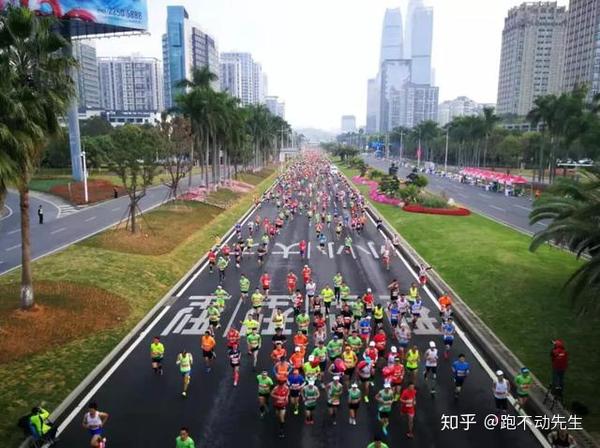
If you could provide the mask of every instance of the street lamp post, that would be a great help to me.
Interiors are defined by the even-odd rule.
[[[85,203],[88,203],[89,198],[88,197],[88,185],[87,178],[88,176],[86,162],[86,155],[85,151],[81,151],[81,162],[83,178],[84,188],[84,199]]]
[[[399,155],[400,163],[402,163],[403,153],[403,130],[401,130],[400,133],[400,142]]]
[[[444,172],[447,174],[447,162],[448,158],[449,140],[449,126],[447,129],[446,135],[445,154]]]

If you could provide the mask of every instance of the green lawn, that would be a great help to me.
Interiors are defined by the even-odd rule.
[[[226,210],[218,210],[216,217],[200,229],[193,230],[172,251],[158,255],[143,255],[113,250],[102,245],[83,242],[72,246],[63,251],[34,262],[33,269],[36,281],[67,282],[100,288],[125,300],[128,311],[121,324],[116,327],[82,335],[80,339],[64,342],[55,348],[8,363],[0,361],[0,407],[2,414],[0,421],[0,447],[15,447],[21,439],[20,432],[15,426],[17,419],[42,400],[46,400],[48,409],[54,409],[85,377],[153,306],[193,265],[213,245],[215,234],[224,234],[253,202],[253,192],[241,197],[234,205]],[[20,270],[0,277],[0,290],[14,290],[20,278]],[[260,194],[275,180],[273,175],[263,179],[256,189],[256,194]],[[13,301],[16,308],[19,296],[15,295],[0,294],[0,299],[6,309],[6,301]]]
[[[505,343],[545,383],[549,383],[550,375],[549,353],[552,339],[563,338],[570,353],[570,368],[567,375],[566,396],[567,404],[576,399],[590,408],[590,415],[584,421],[585,428],[596,433],[600,430],[600,395],[596,387],[597,374],[600,369],[600,351],[597,350],[599,315],[591,313],[580,317],[569,300],[559,293],[568,276],[581,264],[569,253],[545,245],[533,254],[528,249],[531,238],[477,214],[466,217],[441,216],[407,213],[396,207],[373,203],[376,208],[444,279]],[[357,171],[340,166],[343,172],[350,177],[357,175]]]

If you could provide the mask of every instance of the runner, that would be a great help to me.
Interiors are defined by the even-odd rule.
[[[407,299],[409,303],[409,306],[413,306],[412,305],[419,297],[419,291],[418,287],[416,283],[411,283]]]
[[[271,320],[274,326],[275,330],[283,330],[284,328],[285,320],[285,316],[281,310],[282,309],[276,308],[275,309],[272,315]]]
[[[387,437],[388,433],[389,417],[390,417],[392,405],[394,400],[394,394],[391,388],[391,384],[387,381],[382,389],[376,394],[375,398],[378,403],[378,419],[382,425],[382,430]]]
[[[396,278],[395,277],[389,285],[388,284],[388,289],[390,292],[390,299],[391,303],[395,302],[398,298],[400,293],[400,285]]]
[[[499,413],[503,414],[507,413],[508,395],[510,392],[510,384],[504,376],[503,371],[499,370],[496,372],[497,378],[493,382],[493,387],[492,389],[495,401],[496,408]]]
[[[382,246],[381,257],[383,265],[388,272],[390,269],[390,251],[388,247],[384,246],[383,248]]]
[[[430,270],[432,270],[432,267],[421,264],[419,270],[419,282],[421,286],[425,286],[428,280],[427,273]]]
[[[223,283],[225,279],[225,271],[229,263],[224,257],[225,256],[219,256],[217,263],[217,267],[219,272],[219,283]]]
[[[315,386],[315,378],[310,376],[307,380],[307,384],[301,389],[301,396],[304,404],[305,412],[305,424],[310,425],[314,424],[314,411],[316,407],[320,394],[318,387]]]
[[[270,285],[271,281],[270,276],[267,272],[265,272],[261,275],[260,279],[260,283],[262,286],[263,292],[266,298],[269,294]]]
[[[350,297],[350,287],[344,282],[343,281],[340,287],[340,297],[342,304],[347,304],[348,301]]]
[[[344,383],[347,388],[350,383],[354,379],[355,370],[356,366],[358,362],[358,357],[350,345],[345,345],[344,349],[342,353],[341,358],[344,362],[345,367],[344,378]]]
[[[357,413],[360,406],[361,398],[361,392],[359,388],[357,383],[353,383],[349,389],[348,392],[349,419],[349,425],[357,425],[356,419]]]
[[[391,367],[391,382],[394,393],[394,401],[399,401],[401,394],[401,389],[403,381],[404,381],[405,369],[400,358],[396,357],[394,360],[394,364]]]
[[[289,295],[291,299],[293,294],[296,289],[297,283],[297,276],[290,270],[287,276],[287,285],[288,295]]]
[[[411,382],[406,389],[402,392],[400,400],[401,404],[401,415],[406,415],[408,419],[408,431],[406,435],[409,439],[414,437],[413,429],[414,431],[414,418],[416,410],[416,398],[417,392],[414,383]]]
[[[302,312],[296,316],[296,324],[298,328],[304,335],[308,335],[308,328],[310,324],[310,318],[309,316],[306,312]]]
[[[362,300],[364,304],[364,308],[366,313],[370,315],[372,314],[375,299],[372,293],[372,289],[368,287],[364,295],[362,296]]]
[[[239,381],[239,372],[241,357],[241,353],[238,344],[234,344],[229,348],[228,355],[230,362],[230,364],[233,370],[233,386],[236,387]]]
[[[359,322],[358,326],[359,328],[360,336],[363,340],[366,346],[369,342],[371,333],[371,317],[372,316],[368,315],[362,318]]]
[[[193,358],[192,354],[187,352],[184,350],[179,353],[177,357],[176,364],[179,365],[180,372],[183,377],[183,387],[182,396],[185,397],[187,396],[187,391],[191,378],[191,371],[193,362]]]
[[[324,340],[319,340],[311,355],[313,359],[312,362],[309,356],[309,360],[312,364],[314,362],[318,363],[319,370],[318,375],[322,388],[325,387],[323,379],[325,371],[327,370],[327,355],[328,351],[324,344]]]
[[[286,383],[281,382],[272,389],[270,394],[273,399],[273,403],[276,415],[279,422],[279,438],[284,438],[285,436],[284,430],[286,409],[289,401],[290,394],[290,390]]]
[[[429,384],[429,379],[431,379],[430,392],[433,397],[436,392],[437,367],[438,361],[438,351],[436,345],[434,341],[429,341],[429,348],[425,352],[425,365],[424,378],[426,383]]]
[[[239,345],[240,337],[240,333],[233,325],[228,331],[226,336],[227,340],[227,348],[231,348],[235,345]]]
[[[454,396],[457,400],[465,381],[470,372],[470,365],[465,359],[465,355],[462,353],[459,355],[457,360],[453,362],[452,366],[452,370],[454,378],[455,388]]]
[[[411,374],[412,378],[412,383],[416,383],[417,379],[417,374],[420,361],[420,353],[418,349],[417,345],[413,345],[413,347],[406,352],[406,370]]]
[[[213,332],[221,326],[220,323],[221,310],[218,304],[216,299],[211,302],[209,307],[207,310],[208,317],[209,319],[209,323]]]
[[[517,410],[525,407],[529,397],[530,388],[532,387],[533,383],[533,379],[528,368],[526,367],[522,367],[519,374],[515,377],[515,381],[517,396],[518,403],[517,404]]]
[[[257,328],[253,327],[246,337],[249,355],[253,356],[253,370],[255,371],[256,369],[258,354],[262,344],[262,339],[261,335],[257,332]]]
[[[195,448],[195,444],[193,440],[189,435],[189,429],[186,427],[182,427],[180,430],[178,437],[176,439],[176,448]]]
[[[346,254],[351,254],[352,252],[352,243],[353,243],[352,239],[350,235],[347,235],[344,241],[344,249]]]
[[[452,317],[448,317],[445,323],[442,324],[443,341],[445,346],[444,358],[448,360],[450,352],[454,339],[456,330]]]
[[[93,446],[101,446],[100,444],[105,442],[105,438],[103,436],[103,429],[109,417],[109,413],[98,411],[98,406],[96,402],[90,402],[88,406],[88,412],[85,413],[83,418],[82,425],[88,431],[91,436],[90,445]]]
[[[311,278],[312,271],[310,267],[309,266],[305,264],[302,271],[303,281],[305,285],[310,282]]]
[[[389,448],[389,446],[381,440],[381,437],[377,436],[375,436],[373,440],[366,448]]]
[[[305,240],[301,240],[299,244],[299,248],[300,256],[301,259],[304,259],[306,254],[307,244]]]
[[[216,342],[210,331],[206,331],[204,335],[201,338],[201,346],[203,353],[203,357],[205,361],[206,371],[208,374],[211,370],[211,365],[216,356],[214,352],[214,349],[216,345]]]
[[[207,257],[209,262],[209,270],[210,274],[212,274],[216,265],[217,259],[217,249],[215,248],[211,248],[208,253]]]
[[[340,272],[337,272],[333,277],[334,295],[338,308],[341,304],[341,287],[343,283],[343,278]]]
[[[294,415],[298,415],[299,411],[299,399],[300,395],[305,379],[300,372],[299,368],[294,368],[288,377],[287,383],[290,389],[290,400],[292,407]]]
[[[373,366],[373,362],[370,357],[366,356],[362,360],[358,362],[357,366],[358,376],[360,380],[364,387],[364,392],[363,394],[364,400],[367,404],[369,401],[369,387],[372,383],[372,377],[374,370]]]
[[[314,302],[314,298],[316,293],[316,289],[317,287],[315,282],[311,279],[309,279],[307,283],[306,282],[305,287],[307,298],[310,307],[310,311],[315,312]]]
[[[162,361],[164,357],[164,351],[165,353],[164,345],[160,341],[159,336],[154,336],[152,343],[150,345],[150,351],[152,363],[152,367],[155,374],[163,375],[163,370]]]
[[[257,376],[258,388],[258,398],[260,417],[263,418],[265,413],[268,411],[268,401],[271,394],[271,390],[274,384],[272,379],[268,376],[268,372],[263,369],[262,373]]]
[[[323,299],[324,304],[325,308],[325,313],[327,317],[329,316],[330,312],[330,308],[333,300],[335,296],[334,292],[329,285],[330,284],[326,284],[325,288],[322,289],[320,294]]]
[[[412,324],[413,329],[416,327],[418,320],[421,316],[422,309],[423,305],[422,300],[420,297],[416,297],[418,298],[412,302],[411,306]]]
[[[257,262],[259,266],[262,266],[264,262],[264,258],[267,252],[267,250],[266,246],[262,245],[257,248]]]
[[[343,394],[343,387],[340,381],[340,376],[335,375],[330,383],[328,383],[326,387],[327,393],[327,402],[329,410],[329,415],[332,421],[333,426],[337,424],[336,419],[337,413],[337,409],[339,408],[342,392]]]
[[[248,296],[248,295],[250,287],[250,282],[249,280],[244,273],[241,273],[240,276],[239,284],[240,288],[240,298],[243,302]]]
[[[259,288],[257,287],[251,297],[251,300],[252,306],[254,310],[254,314],[257,316],[261,315],[260,314],[263,303],[265,297],[260,292]]]
[[[375,325],[375,330],[383,330],[383,321],[385,312],[382,304],[381,303],[377,303],[374,308],[373,310],[373,314]]]
[[[444,320],[451,315],[452,311],[452,301],[450,297],[447,293],[443,292],[441,293],[443,294],[439,297],[438,301],[440,305],[440,317]]]

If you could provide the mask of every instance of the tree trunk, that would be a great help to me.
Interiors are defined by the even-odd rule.
[[[22,255],[21,282],[20,301],[22,309],[28,309],[34,306],[34,294],[32,277],[31,258],[30,220],[29,211],[30,207],[28,186],[24,186],[19,189],[21,221],[21,251]]]
[[[205,181],[207,192],[210,187],[209,180],[209,138],[208,133],[206,133],[205,138],[205,149],[204,153],[205,161],[204,159],[205,167]]]
[[[483,168],[485,169],[487,164],[487,160],[488,142],[488,137],[486,134],[485,139],[484,145],[483,162]]]
[[[129,214],[130,212],[131,231],[134,235],[135,234],[137,230],[136,215],[136,203],[135,199],[132,198],[129,207],[130,209]]]

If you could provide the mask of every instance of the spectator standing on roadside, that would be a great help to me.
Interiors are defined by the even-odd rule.
[[[552,365],[552,386],[556,389],[560,389],[561,393],[564,388],[564,379],[565,373],[568,367],[568,353],[565,348],[564,343],[561,339],[553,340],[553,348],[550,354]]]
[[[44,222],[44,214],[43,210],[42,205],[39,205],[37,212],[39,221],[39,224],[43,224]]]

